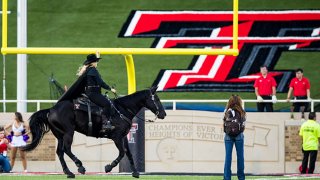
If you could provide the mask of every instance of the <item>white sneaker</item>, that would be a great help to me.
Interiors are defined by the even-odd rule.
[[[24,173],[28,173],[28,170],[24,170]]]

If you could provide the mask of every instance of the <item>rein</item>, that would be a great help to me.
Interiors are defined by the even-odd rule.
[[[131,120],[124,115],[118,110],[114,104],[109,98],[107,94],[106,93],[107,98],[111,105],[116,111],[119,115],[121,119],[125,120],[130,126],[131,124]],[[117,99],[118,97],[119,96],[115,93],[112,93],[114,94]]]
[[[157,121],[157,115],[154,120],[150,119],[143,119],[138,116],[136,116],[139,120],[147,122],[155,122],[156,119]]]
[[[157,116],[159,113],[159,109],[157,104],[155,103],[154,98],[154,94],[151,93],[151,92],[150,90],[151,97],[152,100],[157,110],[155,115],[155,119],[153,121],[152,119],[148,119],[144,118],[144,119],[138,116],[132,112],[128,109],[127,109],[129,113],[135,117],[137,117],[139,120],[147,122],[155,122],[155,120],[157,120],[158,117]],[[108,101],[110,101],[112,105],[120,116],[120,117],[122,116],[128,119],[127,117],[126,117],[122,114],[121,113],[114,105],[110,100]],[[116,100],[119,97],[117,93],[115,92],[111,92],[114,94]]]

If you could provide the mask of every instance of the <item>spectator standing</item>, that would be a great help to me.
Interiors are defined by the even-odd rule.
[[[260,67],[261,76],[255,80],[254,87],[255,89],[255,93],[257,97],[258,102],[257,104],[257,108],[258,112],[264,112],[265,108],[266,110],[266,112],[273,112],[273,104],[271,103],[276,103],[277,100],[276,95],[276,82],[274,78],[268,74],[268,71],[267,66],[264,65]],[[261,102],[264,100],[271,100],[274,102]]]
[[[9,160],[7,156],[8,147],[10,147],[10,145],[8,139],[6,137],[5,131],[3,127],[1,125],[0,130],[0,162],[1,170],[0,172],[4,172],[6,173],[10,172],[11,168]]]
[[[302,168],[301,173],[304,174],[306,173],[313,174],[315,168],[315,164],[317,157],[318,148],[320,135],[320,127],[319,123],[316,122],[316,113],[314,112],[310,112],[309,115],[309,120],[303,123],[300,129],[299,135],[302,136],[302,143],[303,141],[302,148],[303,153]],[[310,157],[309,167],[307,172],[309,157]]]
[[[242,102],[241,98],[237,95],[232,95],[229,99],[228,104],[227,102],[225,114],[223,119],[224,123],[224,127],[225,137],[224,136],[225,147],[226,155],[225,153],[224,175],[224,180],[231,180],[231,176],[232,174],[231,170],[232,156],[233,146],[235,145],[237,157],[237,175],[239,180],[243,180],[245,179],[244,168],[244,137],[243,132],[245,128],[246,114],[246,113],[242,107]],[[226,126],[226,121],[231,121],[240,123],[239,124],[237,128],[239,131],[237,134],[229,135],[233,133],[231,133],[226,129],[232,129],[227,127]]]
[[[27,166],[26,153],[20,149],[27,144],[24,138],[24,135],[28,134],[27,130],[29,129],[24,123],[22,116],[20,112],[15,112],[14,121],[6,126],[5,129],[5,130],[10,128],[11,126],[12,133],[11,131],[12,136],[11,145],[11,157],[10,155],[11,168],[13,169],[15,162],[17,152],[19,149],[20,155],[20,156],[24,170],[24,172],[27,172]]]
[[[287,96],[287,100],[289,103],[291,96],[293,90],[294,101],[295,100],[311,100],[310,89],[310,84],[309,80],[305,77],[303,77],[303,69],[299,68],[295,71],[296,73],[296,77],[292,79],[289,86],[289,90]],[[293,102],[293,106],[291,109],[291,119],[294,119],[293,112],[300,112],[301,110],[301,119],[305,119],[304,112],[308,110],[309,104],[308,102],[295,102],[294,104]]]

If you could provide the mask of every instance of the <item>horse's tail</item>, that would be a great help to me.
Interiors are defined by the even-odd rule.
[[[50,130],[48,119],[48,114],[50,110],[51,109],[45,109],[35,112],[29,119],[29,125],[32,136],[32,140],[30,144],[28,144],[21,149],[24,151],[31,151],[35,149],[40,143],[45,133],[49,132]]]

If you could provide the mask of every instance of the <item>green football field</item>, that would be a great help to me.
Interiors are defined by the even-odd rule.
[[[56,0],[52,1],[28,0],[28,20],[27,24],[28,34],[28,47],[145,47],[150,47],[155,38],[119,38],[118,36],[123,25],[126,21],[132,10],[227,10],[232,11],[232,0],[148,0]],[[60,84],[69,86],[75,81],[77,69],[85,59],[85,55],[28,55],[28,80],[27,99],[50,99],[49,80],[52,73]],[[134,58],[136,73],[137,91],[151,86],[161,69],[187,69],[194,56],[182,56],[136,55]],[[300,67],[305,69],[305,76],[309,78],[312,84],[312,98],[319,99],[320,79],[319,73],[320,61],[320,52],[285,52],[281,56],[275,69],[289,70]],[[320,9],[320,0],[314,0],[239,0],[239,10],[275,10]],[[103,78],[111,85],[115,85],[120,94],[127,94],[127,79],[125,62],[122,55],[102,55],[103,59],[98,68]],[[229,97],[233,92],[160,92],[160,99],[224,99]],[[16,99],[16,73],[17,69],[16,60],[16,55],[6,55],[6,99]],[[8,39],[8,47],[16,47],[17,1],[10,0],[8,9],[12,12],[9,16]],[[254,93],[239,93],[244,99],[255,99]],[[282,104],[278,103],[275,109],[288,108],[290,104]],[[284,99],[287,94],[279,92],[278,99]],[[15,111],[16,107],[11,105],[6,108],[10,111]],[[35,105],[30,105],[27,110],[34,111]],[[3,68],[1,64],[0,74],[3,78]],[[0,98],[2,99],[2,88],[0,88]],[[2,103],[0,109],[2,110]]]
[[[223,176],[197,176],[175,175],[143,175],[138,179],[147,180],[219,180],[223,179]],[[0,179],[5,178],[3,179],[10,180],[58,180],[67,179],[66,176],[62,175],[15,175],[5,174],[2,176],[0,176]],[[284,180],[290,180],[311,179],[319,179],[319,177],[311,176],[301,177],[303,176],[246,176],[246,180],[267,180],[271,179]],[[79,175],[74,178],[76,179],[87,180],[96,179],[100,179],[121,180],[130,180],[137,179],[127,175],[128,176],[118,175]],[[237,177],[233,175],[232,180],[237,180]]]

